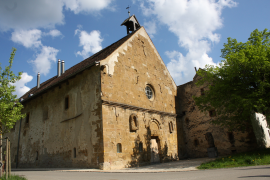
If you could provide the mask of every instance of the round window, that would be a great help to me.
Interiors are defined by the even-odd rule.
[[[146,86],[145,91],[146,95],[148,99],[152,99],[154,94],[152,88],[150,86]]]

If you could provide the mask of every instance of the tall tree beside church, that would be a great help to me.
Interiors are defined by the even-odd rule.
[[[2,144],[2,135],[10,130],[15,124],[18,120],[24,117],[24,116],[21,112],[23,105],[18,101],[17,96],[13,94],[15,91],[15,86],[11,83],[14,83],[20,79],[22,73],[20,72],[17,77],[11,70],[12,65],[16,50],[17,49],[13,48],[12,51],[9,61],[9,66],[6,66],[3,70],[0,65],[0,120],[0,147]],[[0,160],[1,161],[2,161],[2,157],[0,153]],[[2,152],[2,148],[1,146],[0,152],[1,153]]]
[[[247,42],[243,43],[231,38],[228,38],[228,42],[224,44],[224,48],[221,50],[222,54],[221,57],[225,59],[218,66],[206,65],[205,69],[197,71],[197,74],[202,77],[197,83],[197,85],[209,84],[209,89],[204,92],[204,95],[197,97],[193,97],[198,108],[203,111],[208,111],[215,110],[216,116],[212,122],[228,128],[231,130],[240,130],[244,131],[250,122],[251,114],[255,112],[261,113],[267,116],[268,124],[270,119],[270,41],[269,37],[270,33],[266,29],[262,31],[256,29],[251,34]]]

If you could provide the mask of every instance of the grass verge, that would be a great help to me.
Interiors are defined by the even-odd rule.
[[[205,163],[203,163],[197,168],[200,169],[207,169],[224,168],[237,167],[246,166],[250,166],[263,165],[270,164],[270,148],[266,148],[268,149],[262,149],[244,153],[240,153],[234,154],[233,155],[221,158],[219,158],[213,161]]]
[[[0,180],[27,180],[25,177],[23,177],[16,175],[12,175],[7,179],[5,177],[5,173]]]

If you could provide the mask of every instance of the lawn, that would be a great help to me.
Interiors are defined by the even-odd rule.
[[[240,153],[234,154],[230,156],[219,158],[213,161],[201,164],[198,168],[199,169],[207,169],[224,168],[237,167],[246,166],[250,166],[263,165],[270,164],[270,148],[266,148],[268,149],[262,149],[254,151],[244,153]]]
[[[25,177],[18,176],[16,175],[12,175],[7,179],[5,177],[5,173],[0,180],[27,180]]]

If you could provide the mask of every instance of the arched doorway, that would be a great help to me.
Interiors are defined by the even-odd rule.
[[[151,158],[150,162],[153,163],[160,163],[160,148],[159,131],[159,122],[157,120],[153,120],[150,125],[151,135],[150,147],[151,151]]]

